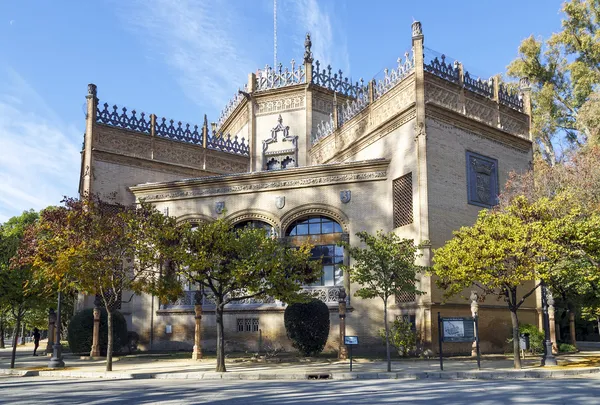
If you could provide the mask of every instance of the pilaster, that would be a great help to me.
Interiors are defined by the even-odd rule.
[[[80,177],[81,180],[79,190],[80,196],[89,195],[93,192],[92,187],[92,173],[93,169],[92,150],[94,140],[93,133],[96,118],[98,101],[97,96],[97,88],[95,84],[91,83],[88,86],[86,118],[86,129],[84,139],[84,146]]]
[[[256,75],[252,72],[248,77],[248,91],[250,95],[250,99],[247,104],[248,124],[247,141],[250,149],[249,152],[249,171],[253,172],[258,170],[256,157],[259,150],[257,145],[256,126],[256,108],[253,96],[256,86]]]

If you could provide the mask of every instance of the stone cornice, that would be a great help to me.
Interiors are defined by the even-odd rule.
[[[159,201],[221,195],[226,195],[298,188],[382,180],[386,179],[389,162],[386,158],[366,161],[330,164],[295,168],[273,171],[267,171],[206,177],[201,178],[159,183],[141,184],[130,188],[137,198],[149,201]]]

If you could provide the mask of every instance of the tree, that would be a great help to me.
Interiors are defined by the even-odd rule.
[[[0,227],[0,311],[2,311],[0,322],[4,323],[4,315],[8,311],[15,320],[11,361],[10,367],[14,369],[16,354],[16,348],[23,319],[28,312],[37,309],[47,308],[48,300],[50,295],[43,284],[35,282],[34,270],[31,266],[15,264],[18,249],[26,229],[34,224],[38,218],[38,214],[32,210],[30,210],[17,217],[12,217]],[[4,334],[3,325],[0,332]]]
[[[535,165],[535,170],[524,173],[512,173],[500,198],[499,210],[503,210],[510,206],[516,198],[525,198],[531,203],[544,199],[552,200],[559,196],[562,200],[562,209],[553,211],[554,221],[560,221],[561,238],[557,241],[569,254],[564,256],[553,268],[548,280],[549,287],[568,309],[571,326],[571,342],[575,346],[575,311],[577,307],[594,305],[597,286],[600,279],[600,249],[598,245],[600,229],[598,215],[600,215],[600,145],[588,145],[580,149],[566,154],[562,162],[553,166],[540,162]]]
[[[139,294],[145,292],[151,292],[160,296],[178,294],[179,290],[172,291],[164,288],[166,277],[158,277],[158,267],[163,259],[155,247],[156,241],[175,226],[174,220],[168,219],[151,206],[144,204],[138,207],[113,204],[101,200],[96,196],[85,196],[81,199],[65,198],[61,207],[43,211],[38,225],[28,237],[28,243],[23,250],[23,260],[40,269],[45,279],[58,285],[60,289],[72,288],[89,295],[98,295],[107,313],[108,339],[106,371],[112,371],[113,335],[112,314],[121,303],[124,293]]]
[[[366,244],[365,248],[351,246],[347,243],[343,243],[354,263],[350,266],[345,266],[344,270],[349,272],[351,281],[363,286],[357,290],[354,295],[366,299],[379,298],[383,299],[387,370],[391,373],[390,335],[388,317],[388,299],[393,296],[409,293],[422,294],[416,287],[416,276],[423,268],[415,264],[415,260],[420,256],[417,252],[422,246],[415,246],[413,239],[402,239],[394,233],[385,233],[380,230],[375,236],[365,232],[360,232],[356,234],[362,244]]]
[[[209,293],[216,306],[217,338],[217,372],[226,372],[225,364],[223,314],[225,306],[230,303],[252,298],[265,298],[269,296],[290,303],[300,299],[299,291],[302,285],[311,283],[318,279],[321,271],[318,263],[310,260],[310,245],[304,245],[296,249],[287,246],[279,240],[268,237],[264,230],[247,228],[234,230],[231,223],[222,218],[212,222],[201,223],[196,229],[185,223],[180,229],[180,243],[173,243],[174,239],[166,239],[162,245],[166,256],[172,258],[178,272],[184,279],[199,286]]]
[[[562,30],[554,34],[544,43],[532,36],[524,40],[519,47],[519,57],[508,66],[508,75],[519,78],[527,76],[533,86],[532,101],[533,106],[532,117],[533,123],[532,132],[540,148],[541,156],[551,165],[556,164],[557,158],[554,144],[562,133],[571,145],[579,146],[587,141],[597,142],[600,129],[600,4],[599,0],[572,0],[564,3],[562,10],[565,16],[562,22]]]
[[[438,276],[437,285],[446,289],[446,296],[458,295],[467,288],[475,286],[481,290],[482,296],[494,295],[504,299],[511,314],[512,332],[515,368],[522,368],[519,353],[519,331],[518,310],[529,296],[534,293],[540,284],[532,281],[548,279],[549,270],[566,252],[558,242],[560,235],[560,224],[554,220],[554,212],[562,208],[562,198],[552,200],[544,199],[531,203],[523,196],[515,198],[505,210],[481,211],[475,224],[470,227],[463,227],[454,233],[453,238],[434,252],[433,273]]]

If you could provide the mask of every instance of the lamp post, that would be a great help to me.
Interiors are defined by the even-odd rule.
[[[544,333],[544,355],[542,359],[541,366],[556,366],[557,364],[556,359],[552,353],[552,344],[550,336],[550,326],[548,308],[548,298],[549,292],[546,285],[543,280],[541,285],[542,289],[542,310]]]
[[[476,291],[472,291],[470,296],[471,304],[471,308],[472,316],[474,320],[478,317],[478,304],[479,296],[477,292]],[[472,344],[472,351],[471,355],[474,357],[478,355],[477,348],[477,343],[475,340]]]
[[[58,368],[64,368],[65,364],[62,357],[62,346],[60,342],[61,308],[61,292],[59,289],[58,294],[58,300],[55,329],[55,338],[53,348],[53,354],[48,364],[48,367],[53,369]]]
[[[339,292],[338,300],[339,308],[339,317],[340,321],[339,325],[340,331],[340,342],[339,346],[338,357],[340,360],[344,360],[348,358],[348,352],[347,348],[345,344],[345,328],[346,306],[346,299],[347,295],[344,288],[342,287]]]

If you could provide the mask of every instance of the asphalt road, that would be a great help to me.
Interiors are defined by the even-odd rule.
[[[470,380],[429,380],[295,381],[235,381],[151,380],[63,380],[35,377],[16,377],[0,376],[0,404],[152,404],[254,404],[268,405],[303,404],[384,404],[388,403],[425,404],[575,404],[600,404],[600,377],[550,380],[504,380],[492,381]]]

